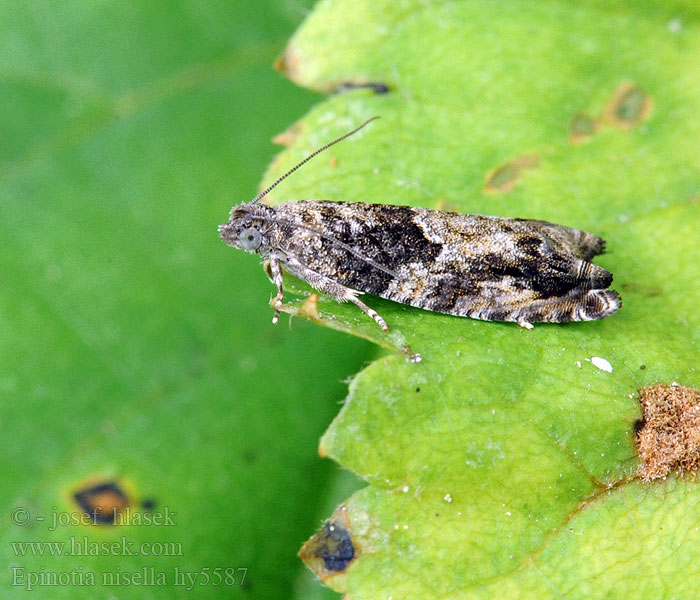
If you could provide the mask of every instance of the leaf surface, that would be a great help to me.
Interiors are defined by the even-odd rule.
[[[672,478],[643,485],[637,478],[635,426],[641,416],[637,390],[657,382],[698,387],[700,244],[700,157],[698,153],[700,80],[698,10],[694,3],[677,2],[651,8],[643,2],[451,2],[327,0],[320,2],[287,47],[279,66],[298,84],[321,91],[342,90],[318,106],[284,138],[291,147],[277,158],[265,180],[270,181],[309,152],[377,113],[383,118],[323,155],[273,192],[273,203],[310,198],[400,204],[492,215],[542,219],[593,232],[606,239],[608,252],[595,261],[613,273],[624,304],[618,314],[598,322],[535,326],[531,332],[512,324],[488,323],[429,313],[372,297],[366,299],[390,324],[388,336],[356,308],[322,298],[301,312],[324,324],[399,350],[374,362],[354,379],[345,405],[321,440],[321,452],[363,477],[370,486],[354,494],[329,520],[333,527],[349,532],[355,548],[353,559],[339,569],[324,558],[339,541],[322,531],[301,550],[306,561],[329,586],[354,598],[521,598],[692,597],[698,562],[697,492],[693,481]],[[389,93],[379,94],[361,84],[387,86]],[[409,353],[420,353],[422,362],[407,361]]]

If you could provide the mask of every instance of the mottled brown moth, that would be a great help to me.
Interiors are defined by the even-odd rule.
[[[603,252],[605,241],[594,234],[538,220],[473,215],[393,205],[313,200],[289,202],[274,207],[260,204],[259,200],[308,160],[364,127],[370,120],[312,153],[252,200],[232,207],[229,222],[219,227],[220,238],[229,245],[261,256],[269,268],[270,278],[277,288],[273,323],[277,322],[283,298],[282,268],[340,302],[351,301],[374,319],[385,332],[388,328],[384,319],[358,297],[367,293],[422,309],[489,321],[510,321],[531,329],[532,323],[598,320],[616,312],[621,305],[619,294],[609,288],[613,278],[610,272],[590,262],[593,257]]]

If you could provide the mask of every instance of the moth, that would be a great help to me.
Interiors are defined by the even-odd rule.
[[[226,244],[261,256],[276,290],[273,323],[277,323],[283,299],[283,269],[340,302],[353,302],[387,332],[386,320],[359,298],[367,293],[421,309],[488,321],[509,321],[531,329],[534,323],[560,323],[601,319],[616,312],[622,304],[618,292],[608,289],[614,276],[590,260],[604,251],[605,241],[594,234],[545,221],[464,214],[394,205],[314,200],[288,202],[274,207],[258,202],[283,180],[316,155],[353,134],[376,117],[315,151],[250,201],[233,207],[228,222],[218,227],[221,238]]]

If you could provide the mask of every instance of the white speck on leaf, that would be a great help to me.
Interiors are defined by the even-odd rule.
[[[605,359],[600,357],[595,356],[590,359],[593,365],[600,369],[609,373],[612,373],[613,369],[609,361]]]

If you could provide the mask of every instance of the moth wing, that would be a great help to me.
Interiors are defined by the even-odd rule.
[[[560,248],[585,261],[589,261],[594,257],[605,252],[605,240],[598,236],[585,231],[572,228],[543,221],[538,221],[532,220],[524,222],[531,224],[537,224],[541,229],[547,233],[551,240],[557,244]]]
[[[400,206],[322,201],[304,201],[278,206],[279,226],[286,227],[285,244],[299,266],[296,274],[308,281],[322,276],[354,291],[370,293],[394,301],[434,311],[483,319],[527,322],[585,320],[610,314],[619,308],[619,296],[606,289],[612,281],[611,273],[587,261],[603,250],[604,240],[589,233],[545,222],[459,214]]]

